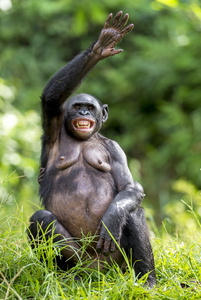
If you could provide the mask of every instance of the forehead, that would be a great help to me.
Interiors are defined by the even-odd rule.
[[[101,107],[101,105],[97,99],[90,95],[86,94],[81,94],[77,95],[73,97],[67,102],[67,106],[69,107],[74,105],[77,104],[84,104],[89,105],[87,104],[94,105],[96,107]]]

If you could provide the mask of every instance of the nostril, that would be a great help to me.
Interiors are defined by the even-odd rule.
[[[80,115],[84,115],[82,116],[87,115],[88,115],[88,111],[80,111]]]

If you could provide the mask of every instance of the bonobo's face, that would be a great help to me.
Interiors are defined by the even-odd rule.
[[[88,139],[96,132],[100,130],[102,123],[106,121],[108,116],[108,109],[107,105],[102,105],[93,97],[89,95],[85,94],[79,94],[72,98],[68,101],[66,106],[65,121],[66,130],[71,133],[75,137],[83,140]]]

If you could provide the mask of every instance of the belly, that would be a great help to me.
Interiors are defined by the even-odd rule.
[[[55,214],[60,222],[72,236],[80,238],[89,234],[94,235],[103,216],[115,196],[114,185],[110,173],[102,172],[97,170],[94,172],[90,172],[84,168],[76,169],[71,168],[71,170],[63,170],[62,173],[58,173],[56,177],[53,181],[53,186],[51,195],[48,200],[47,209]]]

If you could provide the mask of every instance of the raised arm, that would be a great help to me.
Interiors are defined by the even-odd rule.
[[[42,99],[43,121],[43,129],[47,128],[51,119],[57,116],[61,113],[61,106],[64,102],[76,89],[79,85],[83,79],[88,73],[99,61],[103,59],[117,54],[124,51],[120,49],[116,50],[115,47],[120,40],[129,32],[131,31],[134,25],[132,23],[124,28],[128,20],[129,16],[128,14],[123,15],[123,11],[119,11],[113,19],[112,13],[108,16],[104,26],[96,43],[95,43],[89,48],[85,51],[81,53],[72,60],[54,75],[50,80],[44,90],[41,99]]]

